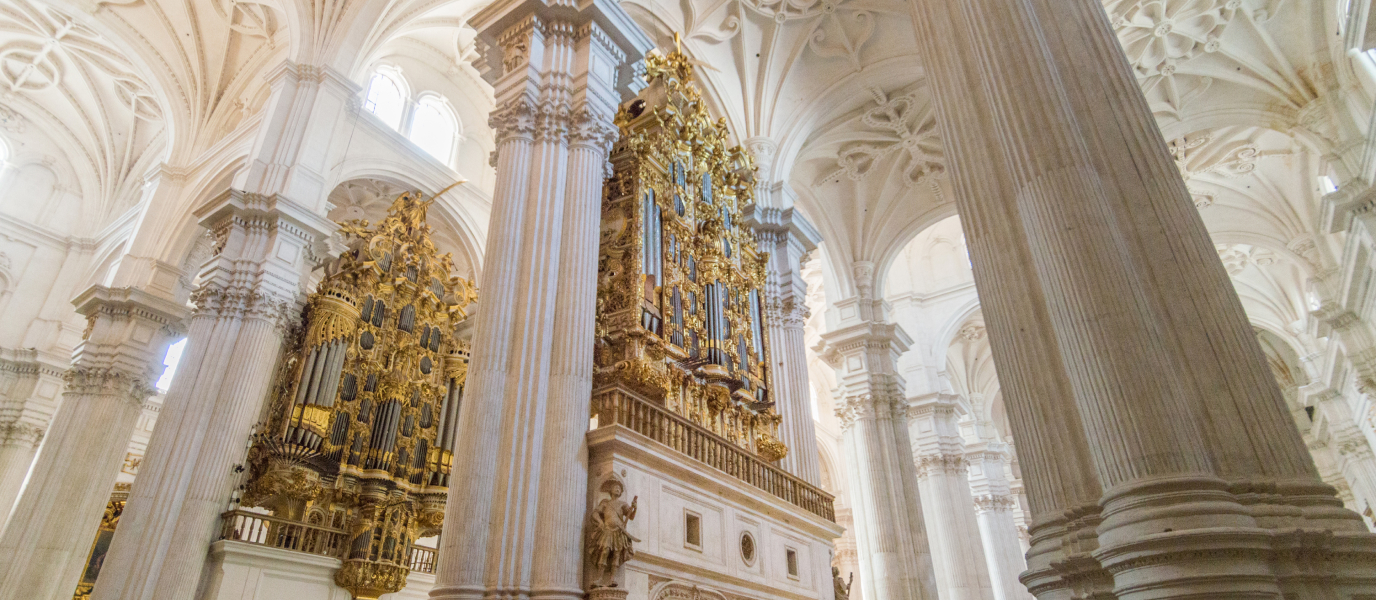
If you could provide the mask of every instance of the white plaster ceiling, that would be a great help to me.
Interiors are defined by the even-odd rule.
[[[63,223],[44,222],[62,234],[91,233],[137,201],[143,175],[158,159],[165,147],[166,115],[146,74],[105,35],[94,29],[82,13],[73,14],[33,0],[11,0],[0,4],[0,113],[4,113],[4,135],[12,148],[41,148],[44,162],[55,171],[71,178],[59,183],[85,200],[64,216]],[[32,202],[41,198],[8,198],[6,202]]]

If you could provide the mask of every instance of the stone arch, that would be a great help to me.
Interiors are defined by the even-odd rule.
[[[669,581],[658,584],[651,589],[649,596],[650,600],[728,600],[727,596],[721,592],[711,588],[680,581]]]

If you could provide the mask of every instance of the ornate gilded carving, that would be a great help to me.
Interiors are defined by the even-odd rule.
[[[596,381],[599,388],[618,384],[658,403],[767,460],[778,460],[788,452],[776,435],[780,420],[770,396],[772,388],[767,327],[773,319],[765,292],[767,255],[759,250],[756,237],[741,217],[754,202],[754,162],[747,150],[730,144],[731,135],[723,120],[713,120],[693,80],[691,60],[678,51],[648,56],[645,64],[648,87],[620,108],[615,121],[621,133],[610,154],[613,176],[605,183],[599,258]]]
[[[296,329],[279,370],[279,382],[273,404],[250,452],[251,477],[242,497],[243,505],[269,508],[278,517],[348,530],[350,539],[339,551],[344,564],[334,579],[357,598],[371,599],[404,588],[413,540],[438,533],[442,523],[458,413],[470,350],[453,333],[477,294],[471,282],[452,276],[451,257],[437,253],[425,218],[430,201],[409,192],[398,197],[381,222],[352,221],[341,224],[346,251],[324,264],[325,278],[307,301],[304,326]]]

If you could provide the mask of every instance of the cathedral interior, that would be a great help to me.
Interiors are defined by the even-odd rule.
[[[1156,600],[1173,599],[1376,600],[1376,0],[0,0],[0,600]]]

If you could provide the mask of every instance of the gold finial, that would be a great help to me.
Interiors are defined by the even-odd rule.
[[[675,31],[674,34],[674,38],[677,52],[681,54],[682,52],[681,40],[681,36],[679,32]]]

